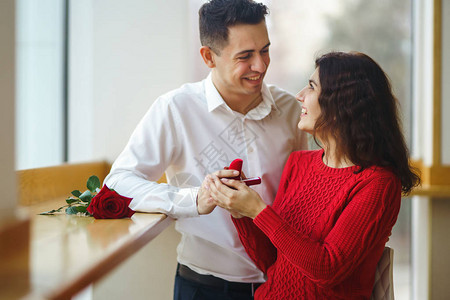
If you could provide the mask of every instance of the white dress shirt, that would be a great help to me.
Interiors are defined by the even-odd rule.
[[[211,74],[201,82],[187,84],[158,98],[137,126],[125,148],[114,163],[110,173],[105,180],[105,184],[122,195],[133,198],[130,204],[131,209],[142,212],[162,212],[176,219],[176,228],[182,235],[181,241],[177,249],[179,262],[202,274],[210,274],[230,281],[245,282],[264,282],[264,276],[247,255],[239,239],[228,212],[218,207],[210,214],[199,216],[196,205],[197,192],[205,176],[228,165],[236,158],[243,159],[243,171],[247,177],[262,177],[262,184],[252,186],[267,204],[271,204],[275,197],[284,165],[291,151],[307,148],[306,135],[297,128],[301,111],[300,105],[292,95],[274,86],[263,85],[261,103],[245,115],[235,112],[228,107],[213,84]],[[168,184],[155,183],[165,171]]]

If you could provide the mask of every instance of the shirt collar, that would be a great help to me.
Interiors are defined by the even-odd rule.
[[[260,120],[264,118],[270,114],[272,110],[272,107],[275,111],[279,111],[277,106],[267,85],[263,82],[261,93],[262,95],[262,100],[260,104],[256,107],[249,111],[246,116],[249,119],[256,120]]]
[[[212,75],[210,72],[205,81],[205,94],[208,107],[208,111],[211,112],[221,105],[224,105],[228,107],[218,91],[214,85],[212,81]]]
[[[267,86],[263,81],[262,90],[262,100],[260,104],[247,113],[246,118],[254,120],[258,120],[262,119],[268,115],[271,111],[273,107],[277,112],[278,109],[272,96]],[[208,107],[208,111],[211,112],[223,104],[228,110],[232,111],[229,107],[225,102],[218,91],[214,85],[212,81],[212,74],[210,73],[207,77],[205,81],[205,94]]]

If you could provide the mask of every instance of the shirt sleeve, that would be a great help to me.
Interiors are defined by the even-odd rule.
[[[121,195],[133,198],[129,206],[135,211],[164,213],[174,218],[198,216],[196,201],[197,194],[199,187],[181,188],[164,183],[160,184],[156,182],[162,175],[173,160],[179,155],[181,148],[177,134],[178,119],[176,114],[172,112],[167,99],[158,98],[137,126],[125,148],[113,164],[110,172],[104,182],[108,187],[114,189]]]
[[[365,254],[381,243],[386,243],[399,212],[401,195],[401,186],[398,180],[392,177],[372,179],[350,195],[350,201],[337,220],[334,226],[323,241],[314,240],[297,231],[284,220],[280,216],[270,205],[260,213],[253,221],[269,238],[278,251],[278,255],[283,255],[294,265],[301,269],[306,276],[319,285],[326,287],[334,286],[344,279],[366,258]]]
[[[297,129],[296,133],[296,137],[295,142],[294,151],[307,150],[309,149],[307,133],[303,131],[298,129]]]

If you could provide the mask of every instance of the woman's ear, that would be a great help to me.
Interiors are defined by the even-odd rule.
[[[211,48],[210,48],[207,46],[202,46],[200,49],[200,53],[206,65],[210,68],[214,68],[215,66],[215,64],[213,54]]]

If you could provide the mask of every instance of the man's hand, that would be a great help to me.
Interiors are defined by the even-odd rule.
[[[209,186],[213,181],[213,177],[209,173],[205,178],[199,191],[197,197],[197,210],[200,215],[212,213],[211,212],[215,209],[216,205],[211,197],[211,192],[210,194]],[[234,177],[240,174],[239,172],[234,170],[220,170],[213,173],[216,177],[221,178],[225,178]]]
[[[239,180],[217,178],[219,177],[212,175],[213,182],[209,183],[208,189],[210,193],[210,197],[212,197],[215,204],[229,211],[233,217],[238,218],[245,216],[249,217],[253,219],[263,210],[268,206],[263,201],[257,192],[245,185],[246,184]]]

